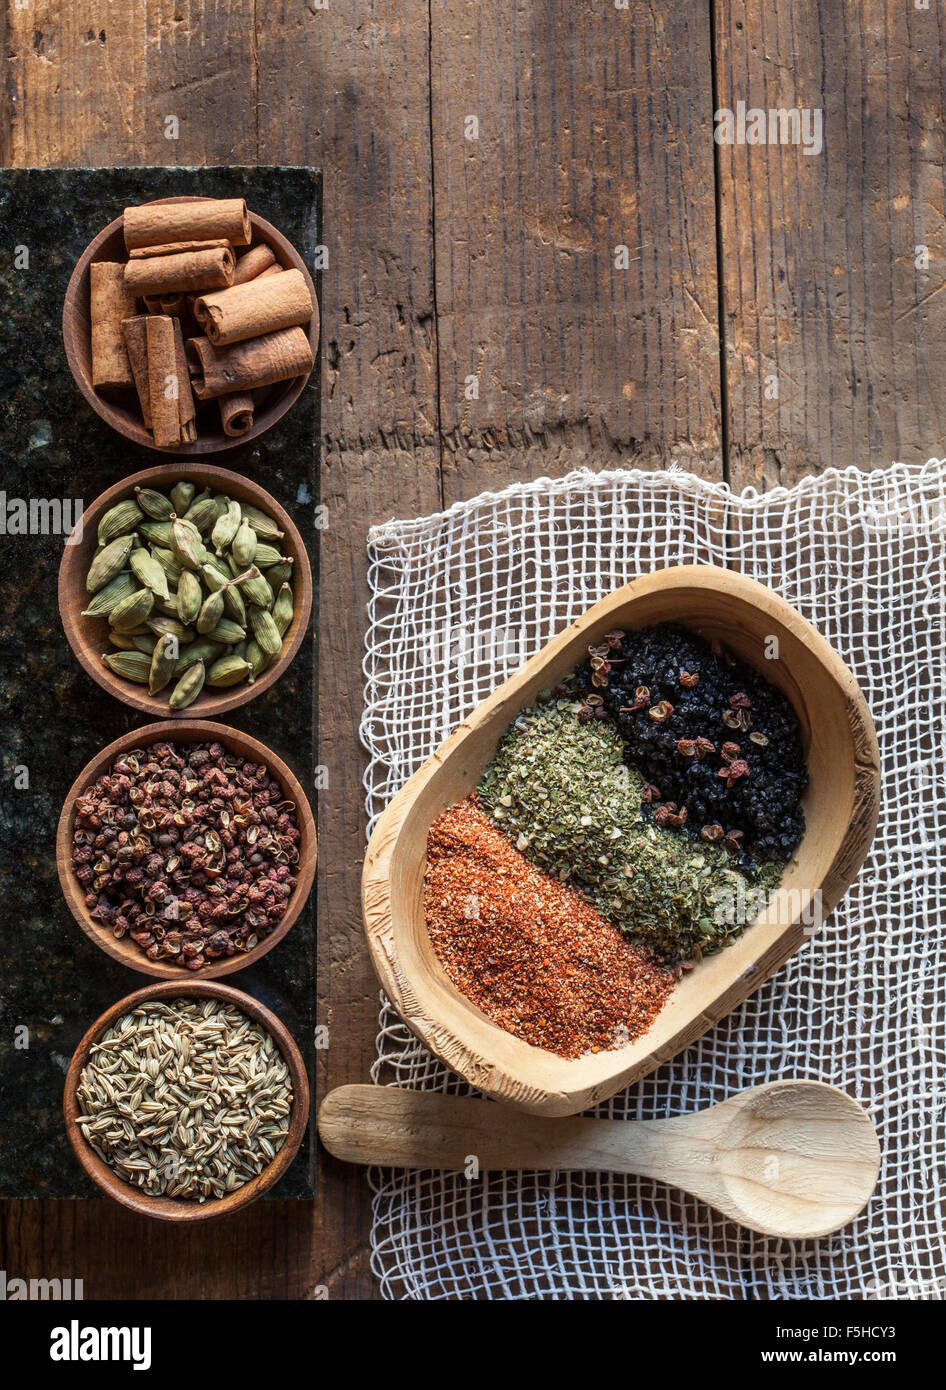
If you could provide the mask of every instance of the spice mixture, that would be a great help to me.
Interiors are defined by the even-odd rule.
[[[203,1201],[226,1196],[263,1171],[281,1149],[287,1136],[292,1103],[292,1088],[288,1067],[271,1035],[236,1008],[218,1000],[181,999],[146,1003],[118,1020],[91,1049],[91,1058],[81,1074],[76,1096],[83,1111],[76,1120],[90,1147],[125,1181],[149,1194]]]
[[[251,762],[216,743],[185,745],[161,742],[120,755],[109,770],[77,800],[72,858],[76,877],[86,890],[85,902],[93,920],[111,929],[117,939],[129,934],[150,960],[164,960],[196,971],[209,962],[251,950],[282,921],[295,885],[300,836],[293,805],[265,765]]]
[[[567,1057],[624,1046],[648,1030],[672,988],[673,974],[657,965],[647,952],[602,918],[572,887],[550,880],[522,856],[471,799],[449,808],[434,822],[429,835],[424,899],[430,938],[435,953],[454,984],[499,1026],[528,1042]]]
[[[639,773],[624,761],[624,742],[610,719],[579,720],[574,700],[552,698],[524,712],[506,734],[479,787],[479,800],[520,853],[552,876],[580,888],[606,920],[643,942],[668,961],[691,960],[718,949],[741,928],[726,909],[730,902],[741,901],[765,879],[772,884],[779,874],[739,873],[724,845],[695,841],[660,826],[644,815],[644,783]]]
[[[800,842],[805,826],[799,799],[808,782],[796,716],[787,698],[718,643],[711,645],[678,626],[664,625],[643,631],[609,633],[601,645],[590,649],[590,662],[576,674],[591,698],[584,701],[581,716],[590,720],[600,711],[611,718],[625,743],[624,759],[654,785],[648,789],[656,821],[711,843],[723,839],[736,854],[785,863]]]

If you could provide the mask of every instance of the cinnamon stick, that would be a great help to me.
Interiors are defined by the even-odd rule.
[[[275,255],[270,246],[261,242],[249,250],[237,260],[234,277],[233,285],[239,285],[254,279],[275,262]]]
[[[173,326],[174,321],[169,316],[149,315],[146,322],[149,376],[149,391],[154,442],[160,448],[174,447],[180,443],[180,412],[179,399],[181,387],[177,370]]]
[[[283,272],[283,267],[278,262],[269,266],[259,274],[256,278],[261,279],[272,276]]]
[[[122,322],[136,313],[135,296],[124,284],[124,266],[118,262],[93,262],[90,268],[90,303],[92,370],[93,387],[130,387],[135,384],[122,332]]]
[[[224,346],[275,331],[306,323],[312,316],[312,300],[304,275],[297,269],[288,269],[275,276],[264,276],[224,290],[203,294],[196,299],[193,308],[195,318],[204,328],[207,336],[215,346]]]
[[[249,246],[251,238],[251,224],[245,201],[242,197],[169,203],[161,202],[126,208],[123,217],[125,244],[128,251],[145,246],[159,246],[177,242],[224,239],[234,245]]]
[[[122,326],[124,339],[139,399],[144,426],[148,429],[152,429],[146,326],[149,315],[136,315],[124,320]]]
[[[181,442],[194,442],[197,436],[196,423],[196,409],[187,365],[183,334],[179,318],[172,318],[175,352],[175,368],[177,379]]]
[[[187,356],[194,369],[193,390],[198,400],[212,399],[222,395],[264,386],[309,373],[313,365],[312,349],[306,333],[296,326],[217,349],[206,337],[191,338],[187,343]]]
[[[188,297],[182,293],[163,295],[142,295],[146,308],[149,313],[178,317],[189,309]]]
[[[225,434],[230,437],[238,437],[246,433],[253,427],[255,404],[253,392],[238,392],[218,397],[222,427]]]
[[[124,273],[126,290],[137,296],[165,295],[186,291],[219,289],[232,285],[235,263],[233,251],[229,246],[216,246],[209,249],[135,260],[126,263]]]
[[[187,241],[168,243],[162,245],[139,247],[130,250],[129,258],[133,260],[165,255],[184,253],[230,246],[230,242],[222,238],[197,241]]]

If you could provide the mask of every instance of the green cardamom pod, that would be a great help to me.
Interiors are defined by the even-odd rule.
[[[248,503],[242,503],[241,508],[243,517],[255,531],[260,539],[271,541],[283,539],[283,532],[279,530],[275,522],[263,512]]]
[[[103,661],[115,674],[135,682],[144,684],[148,683],[151,664],[151,657],[138,651],[119,651],[103,654]]]
[[[206,674],[204,662],[199,660],[187,668],[181,676],[174,688],[169,699],[169,705],[171,709],[176,710],[186,708],[198,697],[204,685]]]
[[[143,652],[150,656],[153,652],[158,639],[155,634],[148,629],[144,634],[137,634],[132,637],[132,641],[136,650]]]
[[[263,651],[270,656],[275,656],[280,650],[283,641],[271,613],[263,609],[252,607],[249,612],[249,618],[254,637]]]
[[[171,521],[171,549],[181,566],[195,571],[200,569],[202,561],[202,553],[204,548],[199,536],[187,522],[174,516]]]
[[[243,519],[234,537],[231,547],[231,555],[238,566],[245,568],[253,563],[258,543],[257,534],[248,521]]]
[[[175,510],[172,502],[163,494],[151,488],[136,487],[135,491],[137,502],[142,511],[155,521],[168,521]]]
[[[213,664],[207,672],[206,680],[208,685],[216,687],[225,687],[237,684],[244,680],[251,670],[250,664],[245,659],[235,655],[227,655]]]
[[[194,640],[195,633],[193,627],[183,625],[176,617],[164,615],[156,615],[152,613],[147,621],[149,628],[159,636],[164,635],[170,635],[176,637],[182,646]]]
[[[252,683],[270,663],[271,657],[263,651],[255,639],[250,639],[246,644],[246,659],[251,667],[247,682]]]
[[[294,613],[292,589],[288,583],[284,583],[280,588],[271,611],[275,625],[282,638],[293,620]]]
[[[199,661],[211,663],[217,660],[225,651],[224,645],[209,639],[198,639],[182,649],[174,670],[174,676],[182,674],[188,667]]]
[[[171,525],[169,521],[162,521],[146,520],[141,522],[137,529],[139,534],[151,545],[158,545],[166,548],[170,546]]]
[[[286,561],[289,557],[283,556],[278,548],[265,542],[259,541],[255,550],[253,562],[262,569],[267,569],[272,566]]]
[[[149,618],[154,604],[154,594],[148,589],[141,589],[119,602],[109,615],[109,623],[118,632],[131,633]]]
[[[208,568],[218,575],[224,584],[232,577],[232,573],[226,560],[216,556],[209,552],[203,567],[205,580]]]
[[[139,650],[137,644],[140,639],[130,635],[110,630],[108,635],[108,639],[111,644],[118,649],[128,651],[135,650]]]
[[[231,544],[241,524],[242,516],[239,502],[232,500],[228,500],[226,511],[215,523],[211,534],[211,540],[216,550],[217,555],[221,556]]]
[[[99,545],[106,545],[122,535],[133,532],[143,517],[143,513],[133,500],[126,499],[112,506],[103,516],[99,522],[97,536]]]
[[[167,574],[159,562],[148,550],[132,550],[129,560],[130,568],[142,583],[158,597],[164,600],[168,600],[169,592]]]
[[[292,582],[293,562],[292,557],[285,557],[282,562],[266,568],[266,580],[275,591],[283,582]]]
[[[179,651],[177,640],[169,636],[163,636],[157,640],[153,652],[149,676],[149,694],[156,695],[167,685],[173,674]]]
[[[96,553],[87,575],[86,586],[89,593],[95,593],[116,578],[124,568],[131,552],[133,539],[131,535],[122,535],[106,545]]]
[[[217,519],[218,514],[217,505],[208,490],[202,496],[192,503],[185,514],[183,519],[196,528],[202,535],[210,531]]]
[[[179,516],[184,516],[194,498],[196,491],[194,484],[186,481],[178,481],[170,491],[170,497],[175,513]]]
[[[153,544],[152,549],[152,555],[161,565],[171,582],[175,584],[179,583],[182,569],[172,551]]]
[[[167,599],[160,598],[156,596],[155,603],[154,612],[168,617],[175,618],[179,617],[177,594],[175,591],[169,589],[169,594]]]
[[[224,615],[224,596],[222,591],[210,594],[201,607],[196,623],[197,631],[202,635],[206,635],[212,632]]]
[[[271,587],[266,578],[257,570],[254,574],[251,570],[247,577],[242,577],[238,580],[244,600],[253,605],[270,610],[273,605],[275,596]]]
[[[226,618],[222,618],[211,632],[206,635],[213,640],[221,642],[228,646],[242,641],[246,636],[246,631],[244,627]]]
[[[181,575],[178,586],[177,595],[177,613],[183,625],[192,625],[198,617],[203,600],[203,592],[200,581],[196,575],[190,570],[184,570]]]
[[[82,616],[100,617],[107,616],[120,600],[137,591],[138,583],[130,571],[124,571],[98,591],[90,601],[87,609],[82,611]]]

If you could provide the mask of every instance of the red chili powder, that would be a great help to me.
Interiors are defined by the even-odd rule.
[[[647,1031],[674,986],[673,975],[601,916],[575,890],[556,881],[528,863],[470,798],[448,809],[433,824],[428,835],[425,901],[427,924],[434,951],[454,985],[499,1026],[530,1043],[569,1058],[622,1046]]]

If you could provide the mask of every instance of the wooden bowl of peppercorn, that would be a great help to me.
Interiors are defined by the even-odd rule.
[[[59,611],[65,635],[79,664],[104,691],[140,712],[161,719],[213,718],[243,705],[271,688],[281,677],[298,652],[310,625],[313,594],[311,570],[303,538],[287,512],[268,492],[246,477],[210,464],[176,462],[153,467],[128,476],[99,495],[85,511],[64,546],[58,580]],[[173,682],[153,696],[147,686],[115,674],[103,660],[103,653],[117,655],[109,643],[109,623],[105,617],[82,616],[92,597],[86,589],[86,577],[97,549],[97,531],[103,516],[119,502],[135,499],[135,488],[168,491],[179,480],[193,484],[199,493],[206,488],[264,512],[283,534],[277,545],[292,562],[293,617],[283,636],[282,647],[252,683],[245,680],[236,685],[215,688],[206,683],[195,700],[179,712],[169,708],[168,698]]]
[[[277,1016],[251,996],[232,987],[197,978],[190,978],[151,984],[116,1002],[91,1025],[77,1046],[68,1068],[63,1097],[64,1120],[68,1139],[82,1168],[105,1194],[140,1215],[173,1223],[191,1223],[231,1214],[258,1199],[281,1179],[298,1151],[308,1125],[309,1091],[305,1062],[293,1038]],[[134,1009],[159,1001],[169,1001],[178,997],[201,1000],[209,999],[234,1007],[271,1035],[288,1068],[293,1097],[287,1136],[275,1156],[261,1172],[226,1195],[200,1201],[178,1197],[152,1195],[126,1181],[95,1152],[82,1133],[79,1122],[82,1113],[77,1094],[82,1072],[91,1059],[93,1047],[111,1026]]]
[[[64,896],[77,923],[97,946],[127,967],[157,978],[185,981],[220,977],[250,966],[275,947],[296,921],[311,892],[316,872],[317,846],[315,820],[302,786],[289,767],[266,746],[242,731],[208,721],[162,722],[131,730],[102,750],[85,767],[70,788],[58,824],[56,850],[58,875]],[[172,815],[172,824],[162,827],[153,814],[143,827],[145,806],[130,807],[111,824],[116,834],[105,843],[79,846],[84,864],[73,861],[81,812],[87,817],[85,833],[96,836],[109,826],[107,807],[79,806],[91,788],[133,749],[150,749],[158,743],[186,747],[213,743],[258,770],[262,765],[282,789],[280,802],[253,805],[254,787],[240,788],[246,801],[230,800],[221,808],[229,815],[234,844],[196,844],[187,818],[195,815],[201,788],[185,795],[158,793],[162,807]],[[143,899],[123,885],[121,898],[95,886],[124,856],[160,886],[151,900],[155,907],[142,925]],[[294,818],[299,838],[261,854],[254,846],[293,827],[284,817]],[[202,876],[199,889],[188,880],[179,862],[170,872],[166,866],[180,849],[179,861],[191,860],[192,870]],[[267,876],[271,867],[287,868],[295,883],[289,888]],[[216,903],[225,895],[228,911],[201,916],[201,901]],[[145,829],[145,854],[134,855],[135,830]],[[237,848],[240,856],[223,873],[224,855]],[[105,896],[107,921],[89,899]],[[209,951],[192,948],[201,941],[210,942]],[[209,936],[202,930],[207,924],[219,924]],[[192,885],[199,901],[187,900]],[[127,903],[140,909],[136,915],[129,914]],[[164,858],[163,864],[149,863],[151,857]],[[158,837],[173,832],[168,844]],[[192,919],[202,926],[187,928]],[[215,862],[204,865],[207,853]]]
[[[485,1094],[532,1113],[563,1116],[579,1113],[643,1077],[681,1051],[748,997],[812,935],[806,920],[819,901],[822,922],[857,875],[873,837],[879,807],[879,753],[871,715],[852,673],[820,634],[778,594],[739,573],[708,566],[682,566],[655,571],[602,599],[548,644],[466,718],[390,802],[376,825],[365,862],[362,884],[363,915],[371,958],[383,987],[403,1019],[432,1052]],[[567,1058],[533,1045],[499,1027],[453,985],[432,948],[425,918],[424,885],[428,831],[437,816],[473,792],[508,726],[545,690],[553,689],[609,631],[649,628],[666,623],[679,624],[709,642],[718,642],[786,696],[796,712],[809,782],[801,801],[806,829],[765,909],[731,943],[684,973],[647,1031],[626,1046]]]

